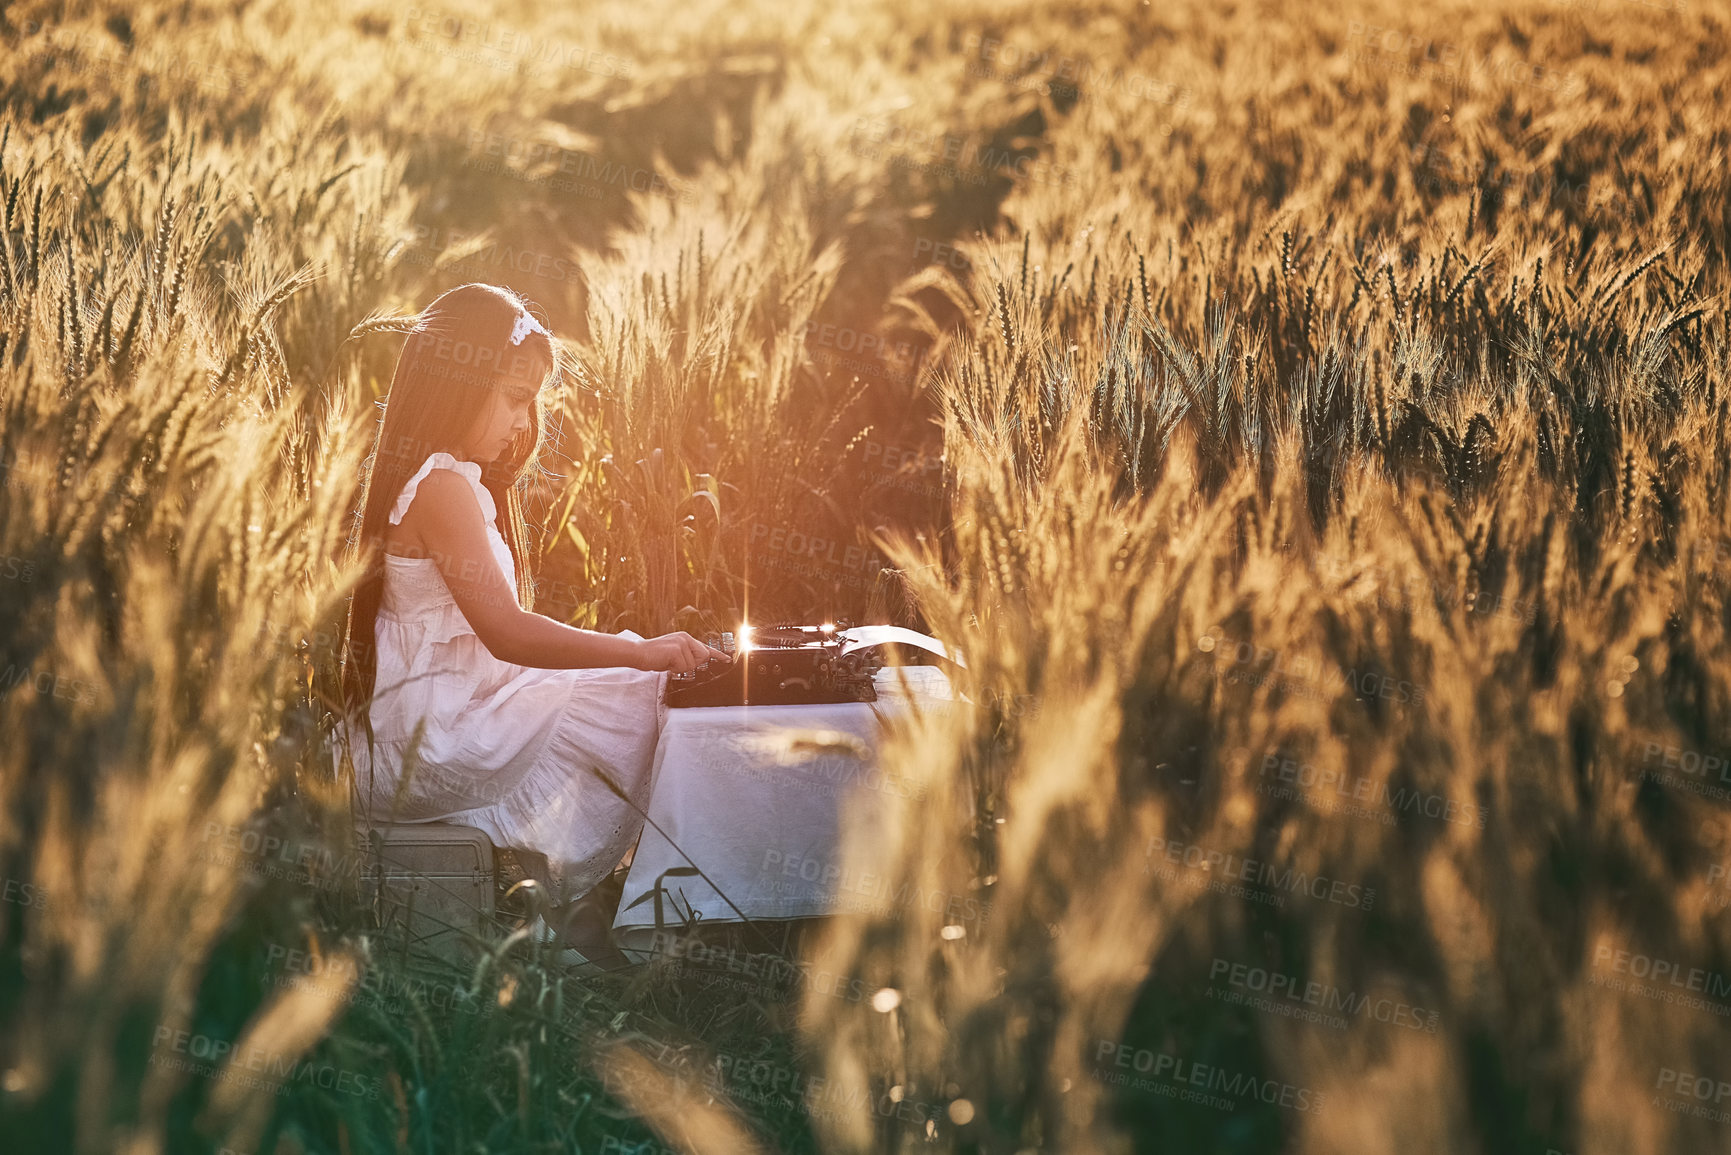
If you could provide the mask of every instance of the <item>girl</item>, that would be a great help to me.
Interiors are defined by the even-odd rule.
[[[365,736],[347,729],[359,801],[374,821],[454,821],[486,831],[496,846],[524,848],[544,854],[554,902],[570,903],[606,878],[641,831],[653,754],[663,719],[666,671],[686,671],[718,653],[683,632],[645,639],[629,631],[615,635],[573,628],[534,613],[519,484],[534,470],[543,435],[540,396],[557,363],[550,332],[510,290],[473,282],[445,292],[415,318],[396,367],[363,495],[358,546],[373,568],[352,598],[343,663],[344,711],[365,722]],[[605,773],[631,801],[614,794],[595,772]]]

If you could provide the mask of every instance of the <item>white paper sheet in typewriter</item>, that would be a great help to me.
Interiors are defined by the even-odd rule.
[[[841,651],[844,655],[863,649],[891,643],[895,643],[920,649],[952,661],[959,666],[966,668],[964,657],[958,652],[953,652],[939,640],[907,628],[890,625],[868,625],[846,629],[837,635],[845,640]]]

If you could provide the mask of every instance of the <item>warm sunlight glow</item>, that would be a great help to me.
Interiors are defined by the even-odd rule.
[[[0,1151],[559,1155],[587,1152],[1382,1152],[1731,1153],[1731,194],[1731,0],[1256,0],[788,0],[380,3],[373,0],[0,0]]]

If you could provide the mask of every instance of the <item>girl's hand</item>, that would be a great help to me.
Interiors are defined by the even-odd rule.
[[[685,674],[711,658],[726,658],[727,655],[704,644],[686,632],[675,632],[639,642],[640,652],[637,668],[653,671],[666,671]]]

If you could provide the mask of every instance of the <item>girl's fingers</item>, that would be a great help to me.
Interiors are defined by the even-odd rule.
[[[675,672],[684,673],[690,672],[712,658],[728,658],[726,654],[707,645],[686,632],[682,631],[667,635],[662,639],[669,647],[668,668]]]

